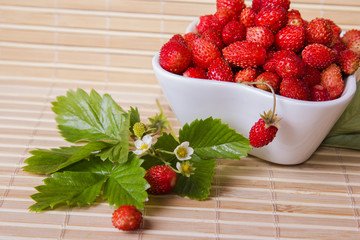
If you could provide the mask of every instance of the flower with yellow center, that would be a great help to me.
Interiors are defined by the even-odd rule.
[[[192,155],[194,151],[193,148],[189,147],[189,142],[185,141],[175,148],[174,152],[178,160],[183,161],[183,160],[187,160],[191,159],[191,155]]]
[[[152,141],[152,137],[150,135],[146,135],[141,139],[136,140],[134,144],[135,144],[136,149],[137,150],[133,151],[136,155],[140,155],[145,152],[151,147]]]
[[[185,176],[188,177],[190,177],[191,174],[194,174],[195,168],[193,167],[191,162],[189,161],[184,161],[182,162],[177,162],[176,166],[180,173]]]

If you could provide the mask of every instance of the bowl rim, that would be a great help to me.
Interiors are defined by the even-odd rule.
[[[159,62],[159,57],[160,53],[158,52],[153,56],[152,63],[154,71],[158,71],[164,75],[168,75],[172,80],[183,81],[188,83],[201,82],[206,82],[208,84],[221,86],[228,87],[230,86],[249,90],[259,95],[260,94],[267,97],[272,97],[272,93],[255,87],[246,85],[244,84],[232,82],[219,81],[208,79],[204,79],[192,78],[184,76],[169,72],[162,68]],[[290,98],[276,94],[276,101],[280,101],[292,104],[300,105],[305,106],[311,106],[313,107],[318,106],[320,107],[336,105],[341,102],[345,101],[350,98],[355,94],[356,88],[356,78],[354,74],[348,76],[344,79],[345,85],[344,90],[340,97],[332,100],[324,101],[311,101],[295,99]]]

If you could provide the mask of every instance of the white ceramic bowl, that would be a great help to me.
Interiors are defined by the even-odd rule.
[[[159,54],[155,54],[152,61],[154,72],[167,98],[171,108],[181,124],[189,123],[196,119],[204,119],[211,116],[220,119],[238,132],[247,137],[251,127],[259,119],[260,114],[271,109],[273,105],[273,95],[266,91],[242,84],[184,77],[164,70],[159,64]],[[249,154],[271,162],[287,165],[299,164],[307,160],[315,151],[345,109],[356,91],[356,77],[352,75],[346,79],[345,90],[340,98],[324,102],[315,102],[296,100],[276,95],[276,113],[282,118],[276,138],[267,146],[260,148],[254,148]]]

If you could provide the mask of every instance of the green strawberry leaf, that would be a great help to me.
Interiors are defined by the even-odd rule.
[[[76,146],[55,148],[47,150],[48,149],[39,149],[29,152],[33,155],[25,160],[26,166],[23,167],[23,170],[28,172],[42,174],[50,174],[58,171],[62,169],[88,157],[92,153],[103,149],[109,145],[103,142],[91,142],[83,146]]]
[[[354,134],[345,134],[327,137],[323,142],[322,144],[323,146],[334,147],[347,148],[351,149],[360,150],[360,133],[356,133]]]
[[[128,113],[127,113],[106,93],[102,98],[96,91],[92,90],[89,96],[84,90],[78,89],[76,92],[72,91],[68,91],[66,96],[61,96],[57,97],[57,102],[52,102],[53,106],[52,110],[57,114],[56,120],[62,136],[69,142],[80,142],[85,141],[89,142],[93,141],[120,142],[121,148],[120,153],[120,157],[114,155],[112,158],[119,162],[124,162],[127,160],[129,140],[129,132],[130,118]]]
[[[140,119],[140,115],[138,111],[138,108],[136,108],[130,107],[129,113],[130,119],[130,130],[132,131],[134,124],[141,121]]]
[[[203,159],[210,158],[208,159],[216,158],[239,159],[246,156],[251,149],[249,140],[229,127],[227,124],[222,123],[220,119],[214,119],[211,117],[204,120],[195,120],[190,124],[185,124],[179,132],[179,138],[180,142],[188,141],[196,154]]]
[[[119,164],[115,165],[111,171],[109,178],[106,183],[103,190],[103,199],[108,201],[110,205],[115,205],[118,207],[125,204],[133,204],[136,208],[141,209],[144,207],[144,201],[147,199],[148,195],[146,191],[150,186],[144,178],[146,171],[141,166],[143,160],[137,158],[137,156],[132,153],[129,157],[129,161],[123,164]]]
[[[191,198],[191,199],[202,200],[206,199],[210,193],[211,184],[214,172],[214,169],[216,165],[216,159],[202,159],[196,155],[194,153],[190,161],[192,165],[195,169],[193,174],[188,177],[181,175],[183,174],[178,174],[177,184],[174,189],[177,194]]]

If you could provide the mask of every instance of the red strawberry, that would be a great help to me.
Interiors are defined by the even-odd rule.
[[[349,40],[346,45],[346,48],[353,51],[358,54],[360,54],[360,36],[356,37],[354,37],[350,39]]]
[[[183,44],[176,41],[172,41],[165,43],[162,47],[160,51],[159,62],[162,67],[163,68],[168,71],[174,73],[179,74],[186,70],[191,62],[191,54],[188,48]]]
[[[233,43],[226,47],[222,50],[223,54],[223,55],[228,62],[235,65],[243,68],[252,67],[256,67],[261,65],[265,62],[266,52],[265,48],[261,47],[259,44],[251,42],[244,40],[245,41],[240,41]]]
[[[310,89],[310,100],[313,101],[326,101],[330,100],[330,96],[326,88],[321,85],[318,84],[313,86]]]
[[[321,85],[325,87],[329,93],[330,95],[330,99],[335,99],[339,97],[342,93],[344,89],[344,81],[343,81],[340,67],[336,64],[332,64],[321,72]]]
[[[334,63],[338,63],[340,59],[340,53],[345,50],[346,50],[346,49],[345,45],[341,42],[336,43],[334,46],[333,45],[331,49],[335,52],[335,58]]]
[[[219,24],[223,27],[224,26],[229,22],[237,19],[237,15],[234,11],[229,8],[221,7],[223,8],[218,8],[214,15],[214,17],[218,20]]]
[[[178,42],[182,44],[186,45],[186,43],[183,36],[180,34],[176,34],[174,35],[170,38],[169,42],[173,41]]]
[[[193,58],[193,62],[194,62],[196,66],[207,69],[210,65],[213,60],[220,57],[221,53],[219,49],[212,43],[204,39],[200,38],[194,40],[191,50]]]
[[[262,26],[253,26],[255,27],[251,27],[247,28],[246,33],[246,40],[252,42],[258,43],[261,46],[267,49],[268,48],[274,43],[274,36],[272,32],[269,28]]]
[[[208,78],[214,80],[222,81],[233,82],[234,80],[232,70],[228,64],[221,58],[216,58],[211,64],[208,69]]]
[[[254,82],[257,76],[257,72],[256,69],[252,68],[246,68],[237,72],[235,76],[235,81],[236,83],[249,82]]]
[[[294,99],[303,100],[309,100],[310,96],[310,91],[306,83],[299,79],[294,77],[286,77],[288,78],[283,78],[280,85],[280,95],[290,98]]]
[[[260,11],[261,8],[261,4],[262,0],[253,0],[252,3],[252,8],[256,13]]]
[[[279,76],[283,78],[286,77],[295,77],[300,78],[304,76],[305,72],[305,64],[300,57],[293,52],[289,51],[288,50],[288,54],[285,54],[282,56],[277,57],[277,59],[275,63],[276,67],[276,72]]]
[[[250,130],[249,135],[249,139],[251,146],[257,148],[265,146],[272,142],[275,137],[278,130],[278,122],[280,121],[272,111],[267,112],[269,113],[264,113],[258,121],[254,124]]]
[[[336,44],[341,42],[341,35],[340,37],[342,30],[337,24],[335,24],[332,20],[328,19],[325,19],[325,21],[329,24],[332,29],[332,40],[330,45],[331,47],[335,45]]]
[[[228,8],[234,11],[236,15],[239,15],[241,12],[246,6],[244,2],[244,0],[217,0],[216,3],[216,9],[224,8]]]
[[[306,32],[307,40],[309,44],[313,43],[317,43],[322,44],[326,46],[330,46],[332,42],[333,34],[332,28],[325,19],[321,18],[316,18],[312,20],[311,20],[308,25],[306,29]]]
[[[246,7],[248,8],[243,9],[240,15],[239,19],[242,24],[246,27],[250,27],[255,26],[255,20],[256,12],[250,7]]]
[[[334,62],[336,54],[333,50],[321,44],[314,43],[316,44],[313,44],[308,45],[303,49],[302,54],[302,58],[304,62],[310,66],[311,66],[318,69],[324,69]]]
[[[339,61],[341,69],[344,73],[348,74],[352,74],[357,70],[360,65],[360,59],[359,54],[358,54],[351,50],[345,50],[340,53],[340,57]]]
[[[346,45],[351,39],[355,37],[360,36],[360,30],[356,29],[352,29],[350,30],[345,32],[343,37],[341,38],[342,42]]]
[[[194,40],[199,38],[201,37],[197,34],[192,32],[191,32],[184,34],[184,36],[183,37],[186,44],[189,48],[191,50]]]
[[[177,176],[175,172],[168,166],[162,165],[157,165],[148,169],[144,177],[150,185],[150,187],[147,191],[151,194],[162,194],[170,192],[174,187],[176,184],[177,180]]]
[[[297,10],[292,9],[294,10],[288,10],[287,16],[288,20],[287,21],[287,25],[297,26],[305,28],[306,27],[306,23],[302,17],[301,16],[300,12]]]
[[[283,50],[288,50],[296,52],[299,52],[303,47],[305,43],[306,37],[306,32],[304,28],[299,26],[295,26],[289,25],[283,28],[276,34],[275,39],[275,45],[278,49]]]
[[[278,60],[284,56],[286,56],[290,54],[293,54],[293,52],[285,50],[281,50],[273,53],[271,57],[271,55],[267,56],[267,58],[265,62],[262,67],[266,71],[276,72],[276,65]],[[268,50],[267,55],[269,52]]]
[[[113,212],[112,216],[112,220],[113,226],[119,229],[120,230],[127,231],[131,231],[136,229],[139,227],[142,220],[142,213],[138,210],[137,210],[135,206],[131,205],[123,205]]]
[[[208,78],[205,69],[198,67],[189,67],[183,74],[183,76],[193,78],[206,79]]]
[[[321,72],[317,69],[310,66],[306,65],[305,70],[305,74],[302,79],[309,87],[320,84],[321,78]]]
[[[204,15],[199,17],[199,22],[196,26],[196,28],[197,32],[201,35],[205,31],[210,28],[213,28],[214,30],[221,31],[222,27],[218,20],[217,19],[214,15],[208,14],[210,15]]]
[[[255,25],[260,26],[265,26],[275,33],[278,31],[287,24],[287,18],[286,11],[283,7],[277,6],[273,6],[269,5],[269,6],[262,8],[258,13],[255,18]]]
[[[224,47],[224,43],[223,43],[221,34],[217,31],[212,29],[213,28],[210,28],[204,32],[201,37],[202,38],[208,41],[213,43],[215,45],[220,49],[222,49]]]
[[[246,29],[244,25],[238,21],[232,21],[227,24],[224,27],[222,31],[222,38],[225,45],[229,45],[234,42],[244,40],[246,35]]]
[[[281,80],[278,74],[271,72],[263,72],[256,78],[255,82],[265,82],[269,84],[273,89],[276,93],[279,89]],[[255,86],[260,89],[267,91],[271,91],[271,89],[265,84],[256,84]]]
[[[262,0],[260,5],[261,7],[262,8],[263,8],[269,5],[275,6],[279,6],[285,8],[283,9],[288,10],[290,6],[290,0]]]

